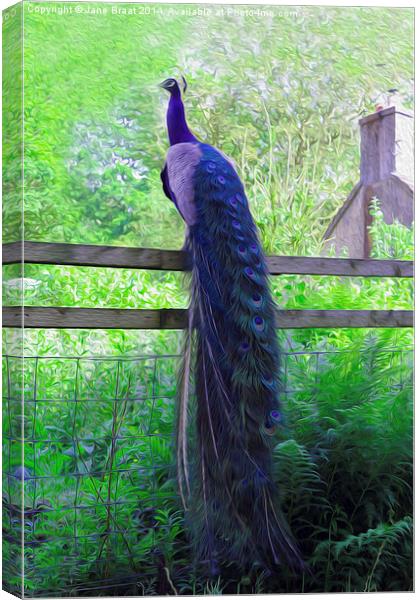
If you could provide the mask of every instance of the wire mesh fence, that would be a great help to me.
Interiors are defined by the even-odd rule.
[[[4,357],[3,448],[4,580],[12,594],[24,590],[24,596],[119,595],[142,595],[148,593],[148,586],[153,581],[154,593],[159,592],[159,578],[165,566],[163,556],[167,557],[176,552],[176,544],[187,547],[174,475],[174,411],[179,357],[175,355],[146,356],[130,358],[76,357],[18,357],[9,355]],[[293,403],[304,411],[308,395],[318,395],[324,373],[333,373],[335,367],[355,360],[364,373],[387,369],[386,386],[390,393],[397,393],[408,383],[404,375],[411,370],[411,348],[397,348],[373,354],[367,350],[355,356],[342,351],[296,352],[283,353],[284,404]]]

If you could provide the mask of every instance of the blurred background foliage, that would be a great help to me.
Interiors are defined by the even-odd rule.
[[[168,15],[163,5],[148,5],[152,14],[138,15],[95,14],[42,15],[34,11],[39,4],[30,1],[25,12],[24,78],[25,86],[25,237],[34,240],[179,248],[183,238],[183,222],[162,194],[159,174],[167,147],[165,125],[166,93],[156,86],[164,77],[184,73],[190,85],[185,99],[190,125],[202,140],[216,145],[234,158],[246,185],[251,205],[267,251],[288,254],[318,254],[322,236],[333,214],[358,179],[358,118],[373,109],[378,98],[390,88],[398,88],[405,105],[412,106],[413,50],[413,21],[411,9],[307,7],[265,7],[274,17],[216,16],[216,8],[206,17]],[[11,241],[17,233],[6,224],[5,241]],[[92,11],[107,5],[88,3]]]

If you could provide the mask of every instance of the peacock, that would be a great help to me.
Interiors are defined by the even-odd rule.
[[[259,566],[270,569],[287,566],[296,572],[304,567],[299,551],[278,504],[276,487],[273,481],[271,437],[282,420],[279,402],[280,378],[280,356],[275,327],[275,308],[269,289],[267,267],[255,224],[251,215],[243,185],[231,160],[219,150],[198,140],[188,128],[182,96],[187,86],[184,77],[181,85],[172,77],[159,84],[170,94],[167,112],[167,127],[170,145],[161,175],[164,193],[175,205],[186,224],[185,249],[191,261],[191,296],[177,419],[177,473],[180,496],[186,510],[186,517],[193,544],[195,560],[211,575],[217,576],[222,565],[234,564],[243,569]],[[188,439],[190,380],[192,371],[195,385],[195,431],[193,449]]]

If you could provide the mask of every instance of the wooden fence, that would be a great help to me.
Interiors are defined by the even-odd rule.
[[[3,264],[42,264],[175,271],[187,271],[186,255],[182,251],[106,246],[33,242],[16,242],[3,245]],[[187,309],[107,309],[23,306],[25,307],[3,307],[3,327],[50,328],[101,329],[185,329],[187,320]],[[378,277],[413,278],[413,261],[313,257],[269,256],[266,261],[271,275],[292,274],[355,277]],[[276,321],[279,328],[310,328],[413,327],[413,312],[408,310],[278,310]]]

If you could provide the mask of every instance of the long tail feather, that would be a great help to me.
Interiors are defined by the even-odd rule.
[[[192,301],[190,311],[190,341],[194,331],[195,345],[186,345],[185,368],[194,362],[196,439],[190,462],[187,456],[187,422],[188,386],[186,378],[182,384],[178,424],[178,463],[180,486],[185,502],[184,490],[189,482],[187,518],[192,531],[196,559],[215,575],[219,565],[233,562],[245,569],[257,564],[270,568],[276,565],[287,565],[295,570],[303,568],[303,563],[286,521],[278,506],[278,495],[272,474],[271,435],[281,420],[279,397],[281,387],[279,350],[275,326],[274,305],[270,294],[265,260],[241,182],[231,164],[211,146],[201,145],[202,156],[194,178],[194,192],[197,220],[189,229],[186,246],[192,260]]]
[[[188,408],[190,392],[191,357],[192,335],[192,311],[190,311],[189,318],[189,324],[187,332],[180,382],[180,394],[178,410],[177,445],[177,463],[178,485],[182,502],[184,509],[187,509],[187,502],[185,496],[185,487],[187,491],[187,498],[190,494],[190,490],[188,460],[188,437],[187,433],[188,419]]]

